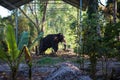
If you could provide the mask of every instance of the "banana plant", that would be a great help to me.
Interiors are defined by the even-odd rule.
[[[25,59],[27,63],[31,70],[32,63],[31,60],[31,56],[28,50],[27,46],[25,46],[21,49],[23,50],[20,50],[18,49],[16,41],[13,27],[11,25],[7,25],[9,26],[6,26],[6,29],[5,34],[6,32],[5,37],[5,42],[7,46],[7,50],[6,52],[4,48],[0,48],[0,59],[6,62],[9,66],[11,70],[11,78],[12,80],[16,80],[17,73],[20,62],[21,61],[23,56],[22,55],[24,52],[25,54]]]
[[[18,49],[21,50],[22,49],[24,45],[28,45],[29,39],[30,36],[28,31],[23,31],[21,34],[18,46]]]

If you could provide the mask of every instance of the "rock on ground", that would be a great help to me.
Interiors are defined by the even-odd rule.
[[[72,64],[65,62],[67,63],[62,63],[56,66],[58,66],[58,69],[43,79],[46,80],[91,80],[89,76],[87,76],[83,75],[81,70],[78,69],[80,68],[78,68]]]

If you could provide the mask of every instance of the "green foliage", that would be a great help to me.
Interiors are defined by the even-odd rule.
[[[7,61],[9,57],[10,57],[8,53],[6,53],[1,47],[0,50],[0,59],[6,61]]]
[[[19,51],[20,49],[21,51],[24,45],[28,45],[30,34],[29,36],[29,32],[25,31],[24,30],[21,34],[18,46]]]
[[[10,80],[16,80],[17,71],[21,60],[22,58],[20,57],[23,57],[22,54],[24,51],[26,56],[25,57],[26,61],[29,57],[29,60],[30,60],[31,60],[29,52],[27,48],[28,47],[25,47],[25,51],[23,50],[20,51],[17,46],[17,45],[16,41],[13,27],[11,25],[7,25],[9,26],[6,26],[6,30],[5,33],[7,33],[3,36],[5,36],[5,41],[6,45],[4,45],[8,47],[8,48],[7,52],[6,50],[3,49],[5,48],[0,48],[0,59],[6,62],[8,63],[6,64],[8,64],[10,68],[12,73],[11,72],[11,77],[12,79]],[[28,66],[31,67],[32,66],[31,63],[28,63]],[[1,47],[1,43],[0,45]],[[30,62],[31,62],[31,61],[28,61]]]
[[[120,51],[119,44],[120,44],[119,39],[120,25],[120,23],[113,24],[109,23],[110,24],[107,24],[105,28],[104,37],[102,39],[102,43],[103,47],[105,50],[104,54],[105,52],[108,57],[112,57],[116,56],[117,53],[119,56],[119,49]]]
[[[1,23],[0,24],[0,40],[4,40],[5,30],[5,25]]]
[[[43,34],[45,33],[41,32],[40,33],[37,38],[33,41],[33,45],[36,41],[39,41],[42,37],[43,39]]]
[[[40,33],[33,41],[29,47],[30,50],[34,45],[35,43],[40,41],[43,37],[43,34],[45,33],[41,32]]]
[[[55,64],[59,62],[60,62],[64,61],[60,58],[55,58],[47,57],[43,57],[45,58],[41,58],[37,63],[41,65],[46,65]]]
[[[17,47],[15,36],[14,31],[12,26],[8,25],[6,31],[6,40],[8,47],[8,53],[12,61],[15,61],[17,58],[19,54],[19,51]]]
[[[70,24],[70,28],[71,30],[75,30],[78,24],[78,21],[76,20],[74,21]]]
[[[17,16],[19,17],[18,20],[19,21],[18,24],[18,33],[20,36],[22,32],[25,31],[29,31],[29,27],[28,23],[30,22],[26,17],[22,16]]]
[[[12,75],[12,80],[15,80],[16,76],[16,74],[18,67],[19,64],[17,59],[18,59],[19,54],[19,50],[18,50],[15,38],[14,30],[12,26],[11,25],[7,25],[9,26],[6,26],[5,36],[4,34],[5,38],[4,42],[7,44],[2,47],[6,46],[5,47],[7,46],[8,50],[7,51],[3,48],[0,49],[0,59],[8,63],[9,66],[12,72],[11,77]]]
[[[35,39],[37,35],[37,31],[34,26],[31,22],[28,23],[29,27],[30,37],[30,42],[31,42]]]
[[[96,18],[93,18],[88,20],[88,17],[86,17],[82,20],[84,20],[83,23],[84,28],[83,26],[83,32],[81,34],[83,38],[83,42],[82,40],[83,44],[83,48],[80,48],[85,51],[82,51],[86,54],[87,54],[91,55],[89,54],[98,52],[98,48],[100,43],[99,42],[99,37],[97,32],[97,28],[98,24]],[[98,16],[94,14],[93,14],[93,16]]]

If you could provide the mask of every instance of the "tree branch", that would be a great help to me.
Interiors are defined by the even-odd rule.
[[[33,20],[29,17],[27,15],[20,7],[19,10],[32,22],[36,28],[39,33],[39,29]]]
[[[101,0],[99,0],[99,2],[97,3],[99,3],[103,6],[105,7],[106,6],[102,4]]]
[[[44,26],[45,18],[47,7],[48,1],[46,1],[44,5],[44,8],[42,20],[41,31],[44,32],[43,28]]]

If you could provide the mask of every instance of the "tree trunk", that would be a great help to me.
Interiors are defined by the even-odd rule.
[[[41,28],[41,32],[44,32],[44,25],[46,13],[48,1],[46,1],[44,5],[44,9],[43,14],[42,21],[41,25],[42,23]]]
[[[16,80],[17,72],[17,68],[13,66],[11,69],[12,70],[11,73],[11,80]]]
[[[116,23],[117,13],[117,0],[113,0],[114,9],[112,10],[114,11],[113,16],[113,22]]]
[[[97,15],[98,7],[98,1],[96,0],[87,0],[89,1],[88,8],[88,12],[87,10],[88,16],[88,20],[90,20],[90,23],[93,25],[90,25],[90,28],[92,28],[88,30],[91,30],[87,32],[91,32],[89,34],[89,36],[93,36],[92,38],[93,40],[90,40],[95,42],[91,42],[90,45],[92,49],[89,51],[90,60],[91,64],[91,71],[90,71],[92,79],[95,80],[96,80],[96,75],[95,77],[96,71],[96,67],[97,61],[96,54],[97,52],[96,47],[99,46],[95,43],[99,41],[93,39],[95,39],[98,35],[96,34],[98,34],[96,30],[97,30],[98,24],[97,26],[97,22],[95,23],[94,24],[93,20],[97,20],[98,19]],[[88,47],[89,49],[89,46]]]
[[[90,58],[91,65],[91,69],[90,73],[93,80],[96,80],[96,75],[95,77],[96,72],[96,68],[97,60],[95,53],[91,53]]]

